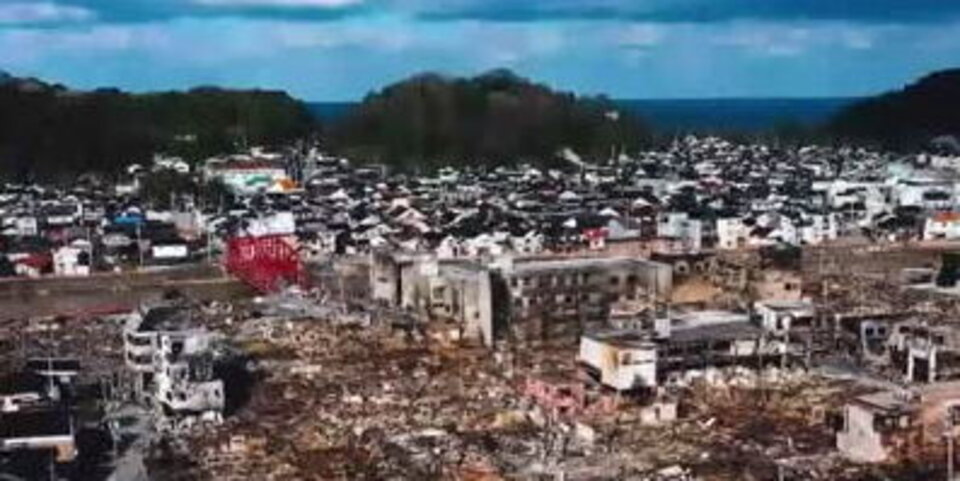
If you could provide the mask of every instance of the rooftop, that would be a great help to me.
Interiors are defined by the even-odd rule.
[[[57,408],[46,408],[44,409],[33,409],[0,414],[0,441],[21,438],[68,436],[72,435],[72,431],[69,412],[65,409]]]
[[[513,265],[513,272],[520,273],[527,273],[549,271],[576,270],[622,268],[634,267],[643,265],[652,267],[663,265],[656,262],[625,257],[610,257],[608,258],[585,258],[563,259],[517,259]]]
[[[685,343],[709,341],[730,341],[744,339],[752,339],[759,338],[762,333],[761,329],[748,322],[735,322],[701,325],[686,329],[672,331],[669,342],[674,343]]]
[[[638,331],[634,330],[617,330],[613,331],[605,331],[596,333],[586,334],[583,337],[598,341],[619,348],[631,348],[635,349],[649,347],[653,347],[654,344],[649,337]]]

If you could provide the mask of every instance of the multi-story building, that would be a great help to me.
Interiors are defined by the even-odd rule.
[[[516,259],[505,257],[487,262],[479,260],[439,260],[429,255],[411,256],[377,254],[372,258],[371,283],[374,299],[391,306],[409,309],[434,318],[446,318],[460,322],[464,337],[478,339],[489,345],[497,339],[544,339],[567,335],[575,339],[586,330],[607,326],[613,307],[618,304],[652,305],[667,298],[672,288],[672,268],[667,264],[630,258]]]
[[[204,420],[219,421],[225,405],[224,381],[215,378],[213,370],[214,360],[210,350],[215,336],[205,329],[194,324],[191,311],[175,304],[141,308],[129,316],[124,333],[125,358],[128,368],[137,373],[137,385],[141,394],[141,399],[171,417],[190,417],[197,416]]]

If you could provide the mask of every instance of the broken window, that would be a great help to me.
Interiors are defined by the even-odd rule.
[[[948,407],[948,421],[950,426],[960,426],[960,405],[954,405]]]

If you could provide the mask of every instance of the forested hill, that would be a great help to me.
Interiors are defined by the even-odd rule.
[[[22,79],[3,74],[0,78],[0,176],[14,179],[63,180],[84,172],[114,173],[128,163],[148,161],[154,152],[165,151],[194,159],[230,150],[239,144],[276,144],[308,134],[314,126],[312,117],[302,103],[281,92],[226,90],[214,88],[200,88],[184,92],[132,94],[113,89],[78,91],[32,79]]]
[[[610,100],[602,97],[578,97],[570,93],[557,92],[519,77],[509,71],[497,70],[472,78],[456,78],[430,74],[422,74],[389,86],[368,96],[330,129],[330,140],[340,153],[359,159],[382,161],[398,167],[429,167],[439,165],[511,164],[520,161],[552,161],[560,148],[569,147],[589,158],[608,158],[614,149],[635,147],[649,138],[647,130],[639,120],[618,110]]]
[[[833,136],[843,139],[870,143],[884,147],[900,150],[909,150],[924,146],[937,137],[948,136],[960,137],[960,68],[933,73],[902,89],[858,102],[843,110],[831,120],[828,130]]]

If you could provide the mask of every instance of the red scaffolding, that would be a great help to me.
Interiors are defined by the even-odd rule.
[[[272,292],[288,285],[307,286],[306,271],[296,250],[285,236],[265,236],[263,237],[233,237],[228,241],[225,263],[228,272],[257,290],[264,293]]]

